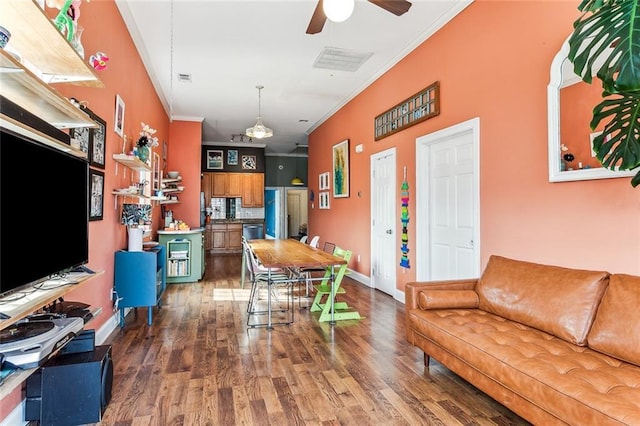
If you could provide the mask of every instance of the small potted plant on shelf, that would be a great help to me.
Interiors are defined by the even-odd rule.
[[[148,163],[150,155],[151,148],[159,146],[158,138],[152,135],[156,134],[156,129],[151,128],[148,124],[141,122],[142,128],[139,139],[136,144],[136,148],[134,153],[142,162]]]

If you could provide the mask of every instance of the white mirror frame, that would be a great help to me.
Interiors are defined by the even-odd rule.
[[[604,167],[574,170],[561,171],[561,148],[560,125],[560,88],[572,84],[582,81],[579,76],[575,75],[570,78],[571,83],[567,84],[567,78],[563,78],[562,66],[565,61],[568,61],[569,44],[567,38],[562,47],[552,62],[550,72],[550,81],[547,92],[548,100],[548,154],[549,182],[559,182],[615,178],[634,176],[638,170],[624,171],[613,171]]]

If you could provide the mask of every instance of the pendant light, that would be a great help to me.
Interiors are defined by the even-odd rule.
[[[256,124],[252,127],[246,129],[245,135],[251,138],[261,139],[266,138],[273,136],[273,131],[262,123],[261,116],[261,91],[264,87],[261,85],[255,86],[258,90],[259,99],[258,108],[258,115]]]
[[[354,8],[355,0],[323,0],[323,11],[326,17],[330,20],[334,22],[342,22],[348,19],[352,15]]]

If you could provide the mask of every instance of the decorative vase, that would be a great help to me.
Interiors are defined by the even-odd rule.
[[[149,157],[149,147],[145,145],[146,146],[139,146],[136,154],[140,160],[146,163]]]

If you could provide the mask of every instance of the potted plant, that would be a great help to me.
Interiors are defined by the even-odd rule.
[[[574,67],[574,72],[587,83],[591,83],[594,75],[602,82],[603,92],[603,100],[594,109],[590,126],[594,130],[601,121],[606,123],[603,131],[594,141],[596,156],[603,166],[612,170],[632,170],[640,167],[640,7],[639,0],[583,0],[577,8],[583,13],[574,23],[574,30],[569,39],[570,52],[568,56]],[[640,169],[631,180],[632,187],[640,186]]]

